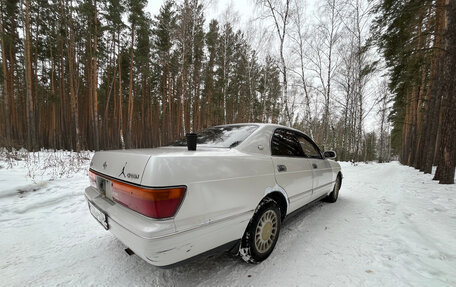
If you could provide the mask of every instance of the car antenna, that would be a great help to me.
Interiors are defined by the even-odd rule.
[[[195,133],[188,133],[186,134],[187,142],[187,147],[189,151],[194,151],[196,150],[197,142],[197,134]]]

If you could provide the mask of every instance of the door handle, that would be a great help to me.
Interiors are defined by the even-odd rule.
[[[316,169],[318,168],[317,164],[313,163],[312,162],[312,166],[315,170]]]
[[[277,165],[278,172],[286,172],[287,171],[287,167],[284,165]]]

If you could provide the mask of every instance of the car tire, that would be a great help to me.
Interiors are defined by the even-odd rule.
[[[265,198],[260,203],[256,209],[253,216],[248,225],[240,244],[239,253],[244,261],[255,264],[265,260],[272,252],[277,242],[280,233],[281,223],[281,211],[276,201],[270,198]]]
[[[325,199],[326,202],[332,203],[336,202],[338,198],[339,192],[341,185],[341,178],[340,173],[337,177],[336,182],[334,186],[333,190]]]

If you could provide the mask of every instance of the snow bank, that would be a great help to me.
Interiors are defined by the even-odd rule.
[[[80,171],[73,174],[71,178],[54,178],[43,176],[41,180],[35,182],[26,176],[29,170],[23,162],[9,169],[0,169],[0,269],[2,284],[8,286],[75,285],[79,286],[96,285],[122,286],[129,285],[189,286],[193,285],[278,286],[456,286],[456,185],[440,185],[432,181],[432,177],[396,163],[382,164],[361,164],[357,166],[342,163],[344,179],[338,203],[330,204],[319,202],[287,219],[284,225],[276,248],[268,260],[258,265],[249,265],[227,255],[204,259],[169,270],[155,268],[136,256],[128,256],[124,251],[124,246],[98,224],[90,215],[82,191],[88,184],[86,172]]]

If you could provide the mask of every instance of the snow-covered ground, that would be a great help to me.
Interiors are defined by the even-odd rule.
[[[413,169],[396,163],[351,165],[343,163],[344,180],[338,202],[331,204],[319,202],[287,219],[284,225],[276,248],[268,260],[258,265],[250,265],[227,255],[204,259],[172,269],[163,270],[152,266],[136,256],[128,256],[124,251],[125,247],[95,221],[89,213],[82,191],[89,184],[85,170],[73,174],[71,178],[65,177],[48,181],[45,174],[33,180],[24,178],[31,168],[20,162],[8,170],[3,162],[0,173],[0,286],[43,286],[56,285],[89,286],[136,286],[140,285],[181,286],[201,285],[206,286],[435,286],[456,286],[456,185],[438,185],[430,175],[424,175]]]

